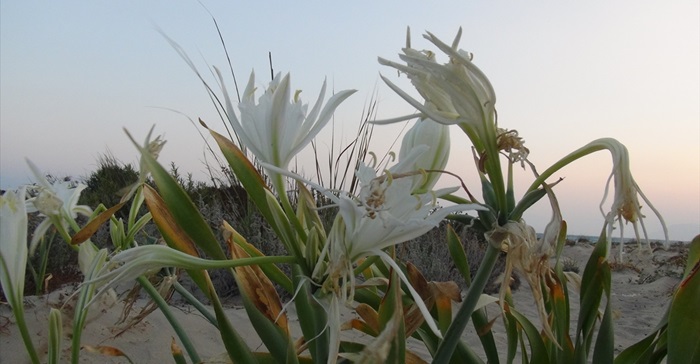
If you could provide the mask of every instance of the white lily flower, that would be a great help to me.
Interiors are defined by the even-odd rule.
[[[318,98],[311,111],[307,113],[308,105],[302,103],[299,95],[300,91],[296,91],[290,103],[291,90],[289,73],[283,77],[279,73],[273,80],[260,98],[255,103],[255,76],[253,72],[245,89],[242,100],[238,106],[240,113],[240,120],[236,115],[222,79],[221,83],[224,95],[228,117],[233,129],[243,145],[250,150],[261,161],[283,169],[287,168],[289,163],[318,133],[328,122],[338,105],[356,90],[346,90],[333,95],[322,109],[326,86],[325,80]]]
[[[606,185],[604,196],[600,205],[601,212],[605,218],[607,229],[607,238],[609,243],[616,224],[620,230],[620,246],[619,255],[621,259],[624,248],[624,229],[623,220],[632,224],[637,242],[641,248],[641,240],[639,225],[642,229],[645,242],[648,248],[650,244],[648,237],[638,196],[642,198],[660,221],[665,235],[665,245],[668,246],[669,241],[667,228],[662,216],[640,189],[633,177],[630,168],[629,154],[627,148],[617,140],[610,138],[602,138],[594,141],[580,149],[592,148],[596,149],[605,148],[610,152],[613,159],[613,169]],[[610,210],[606,213],[603,206],[607,198],[611,180],[614,185],[614,198]]]
[[[494,123],[495,118],[494,109],[496,98],[493,88],[488,79],[482,71],[472,63],[472,57],[470,53],[457,48],[462,32],[461,27],[451,46],[446,44],[429,32],[423,36],[450,57],[450,61],[445,64],[437,63],[433,52],[429,51],[420,52],[410,48],[410,43],[403,49],[404,53],[399,56],[406,64],[402,64],[379,58],[379,63],[392,67],[407,75],[421,96],[425,99],[424,103],[416,100],[385,77],[381,76],[389,87],[422,113],[423,116],[444,124],[464,124],[478,129]],[[406,118],[397,118],[386,122],[396,121]]]
[[[455,205],[441,208],[437,206],[436,199],[448,193],[454,192],[455,188],[450,188],[422,194],[413,194],[413,179],[397,177],[401,168],[393,169],[385,174],[377,176],[375,170],[363,163],[356,172],[360,182],[360,201],[348,196],[342,196],[337,200],[346,230],[347,255],[354,262],[371,251],[383,249],[404,242],[422,235],[438,225],[447,215],[459,211],[484,209],[479,205],[475,204]]]
[[[13,310],[18,310],[18,305],[22,305],[26,266],[28,254],[27,241],[27,231],[28,221],[25,203],[25,186],[16,191],[8,191],[0,197],[0,281],[4,293]]]
[[[356,197],[342,195],[338,197],[331,194],[327,194],[339,207],[339,215],[336,219],[330,233],[324,250],[328,257],[327,266],[322,252],[320,263],[314,269],[314,277],[318,277],[320,272],[328,275],[327,282],[329,290],[333,290],[347,303],[352,301],[354,290],[353,264],[362,258],[369,256],[377,256],[396,269],[401,279],[405,281],[416,303],[424,314],[426,321],[436,334],[441,335],[422,300],[392,259],[382,249],[399,244],[422,235],[434,228],[450,214],[460,211],[486,209],[482,206],[475,204],[463,204],[440,208],[436,203],[436,198],[455,191],[451,188],[420,194],[414,194],[413,180],[404,168],[413,166],[420,155],[428,148],[424,144],[412,152],[402,161],[385,174],[378,176],[372,167],[362,164],[356,173],[360,181],[360,195]]]
[[[414,176],[412,190],[415,193],[425,193],[429,191],[433,188],[440,177],[440,173],[435,171],[439,171],[444,170],[449,159],[450,145],[450,141],[449,126],[438,123],[429,119],[419,119],[409,130],[405,135],[402,141],[399,156],[399,161],[406,160],[414,149],[421,145],[428,146],[428,150],[420,155],[409,169],[416,171],[433,171],[420,175]]]
[[[79,182],[60,180],[50,183],[34,163],[27,159],[27,162],[36,179],[37,185],[31,187],[37,189],[37,195],[26,200],[26,213],[39,212],[46,218],[35,228],[30,245],[30,254],[34,254],[33,253],[40,240],[48,230],[52,223],[67,233],[72,221],[80,214],[88,217],[92,215],[92,210],[89,206],[83,205],[78,205],[79,198],[81,193],[87,186]]]

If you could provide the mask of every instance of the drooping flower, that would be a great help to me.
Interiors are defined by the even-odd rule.
[[[444,169],[449,159],[450,145],[450,141],[449,126],[437,123],[429,119],[419,119],[408,131],[403,138],[399,154],[399,162],[405,159],[419,146],[424,145],[429,148],[426,152],[422,153],[409,168],[415,171],[431,171],[414,177],[412,189],[414,193],[425,193],[433,189],[440,176],[440,171]]]
[[[51,225],[55,224],[57,228],[62,229],[64,237],[68,236],[67,232],[75,218],[80,214],[88,217],[92,214],[92,210],[89,206],[83,205],[78,205],[79,198],[81,193],[87,186],[79,182],[68,180],[58,180],[52,183],[47,180],[36,165],[27,158],[27,162],[35,177],[37,185],[29,187],[35,189],[36,195],[26,200],[26,209],[27,213],[38,212],[46,218],[35,228],[30,245],[30,254],[33,254],[34,250]]]
[[[17,305],[21,305],[24,289],[24,281],[28,254],[27,241],[27,231],[28,221],[25,203],[25,186],[16,191],[8,191],[0,197],[0,281],[4,293],[13,310],[17,310]]]
[[[629,154],[627,148],[617,140],[610,138],[603,138],[594,141],[580,149],[596,149],[605,148],[610,152],[613,160],[613,168],[606,185],[604,196],[600,205],[600,209],[605,219],[608,231],[606,235],[609,241],[616,224],[620,231],[620,245],[619,258],[623,255],[624,241],[624,221],[632,224],[638,245],[641,246],[642,240],[639,229],[641,225],[645,244],[649,246],[648,234],[643,220],[644,216],[641,211],[642,206],[637,196],[641,197],[658,218],[664,231],[666,247],[669,241],[667,228],[662,216],[640,189],[633,177],[630,168]],[[611,180],[614,186],[614,196],[609,212],[604,212],[604,205],[608,195]]]
[[[529,149],[524,146],[524,140],[519,135],[517,130],[510,130],[499,128],[497,128],[498,133],[496,139],[497,149],[507,153],[507,156],[511,163],[520,162],[523,167],[529,155]]]
[[[424,37],[449,56],[449,62],[445,64],[440,64],[436,62],[434,53],[430,51],[418,51],[410,48],[410,39],[399,57],[407,64],[402,64],[379,58],[379,63],[395,68],[402,73],[406,74],[425,101],[421,102],[416,100],[385,77],[381,76],[388,86],[413,106],[420,111],[423,117],[428,117],[440,123],[447,124],[464,124],[471,128],[482,129],[494,123],[495,117],[494,107],[496,100],[495,92],[488,79],[482,71],[472,63],[472,54],[457,48],[462,32],[461,27],[452,44],[448,45],[429,32]],[[406,119],[404,118],[391,119],[389,122]]]
[[[549,261],[554,254],[562,222],[562,217],[558,202],[550,186],[544,185],[552,210],[552,217],[545,229],[542,238],[538,240],[534,228],[523,221],[509,221],[505,225],[496,227],[484,235],[489,242],[507,253],[503,280],[499,296],[501,307],[504,307],[506,294],[510,289],[510,280],[513,270],[517,271],[528,282],[538,311],[545,335],[553,342],[558,345],[547,315],[542,288],[547,282],[552,280],[552,271]]]
[[[289,163],[318,133],[328,122],[338,105],[356,91],[350,90],[341,91],[331,97],[322,109],[326,88],[325,79],[317,101],[311,110],[307,113],[308,104],[303,104],[299,96],[301,91],[296,91],[291,99],[290,74],[283,76],[277,74],[256,104],[255,97],[255,76],[252,72],[241,101],[238,106],[240,113],[240,118],[236,116],[231,100],[227,93],[222,79],[221,81],[229,120],[233,129],[243,145],[247,148],[261,161],[283,169],[287,168]]]

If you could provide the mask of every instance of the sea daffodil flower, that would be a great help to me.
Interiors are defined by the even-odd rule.
[[[23,301],[26,263],[28,258],[27,235],[28,221],[25,200],[26,187],[22,186],[16,191],[8,191],[0,197],[0,284],[15,317],[19,330],[32,363],[40,363],[39,358],[32,342],[24,316],[24,305]]]
[[[290,75],[277,74],[256,103],[255,98],[255,75],[252,71],[239,106],[240,118],[236,116],[233,105],[224,85],[223,78],[221,81],[226,105],[226,109],[231,126],[245,148],[249,149],[260,161],[285,169],[296,154],[306,146],[330,120],[332,115],[341,102],[351,95],[356,90],[349,90],[341,91],[331,97],[322,109],[326,88],[325,79],[317,101],[311,110],[307,113],[308,104],[303,104],[299,96],[300,91],[296,91],[291,99]]]
[[[637,242],[640,248],[642,240],[649,246],[649,241],[641,210],[640,197],[659,220],[665,236],[665,247],[669,243],[667,227],[662,216],[642,191],[632,176],[628,150],[623,144],[612,138],[602,138],[593,141],[570,153],[547,169],[533,182],[528,191],[532,191],[536,188],[547,178],[560,169],[574,161],[587,155],[602,150],[606,150],[610,152],[613,162],[613,168],[606,185],[604,195],[600,205],[600,210],[605,219],[604,227],[607,231],[606,235],[608,247],[611,243],[612,233],[616,226],[620,229],[620,242],[624,241],[624,222],[632,224]],[[604,206],[609,193],[611,181],[614,187],[614,197],[611,205],[607,213]],[[622,257],[624,244],[620,244],[619,258]],[[640,225],[643,233],[643,239],[639,229]]]
[[[17,309],[16,305],[22,305],[26,264],[28,254],[27,241],[27,231],[28,221],[25,203],[25,186],[16,191],[8,191],[0,197],[0,279],[4,293],[13,309]]]
[[[356,174],[360,181],[360,192],[358,197],[342,195],[338,197],[332,194],[326,194],[339,206],[339,213],[335,221],[318,265],[314,268],[314,277],[318,277],[319,273],[327,275],[330,288],[336,291],[347,304],[352,300],[354,289],[354,281],[353,266],[359,259],[370,256],[378,256],[388,264],[397,270],[401,279],[407,282],[406,278],[393,260],[382,249],[399,244],[422,235],[438,225],[447,215],[460,211],[485,209],[482,205],[466,204],[443,207],[436,206],[436,198],[455,191],[452,187],[421,194],[415,194],[411,174],[402,168],[394,168],[378,176],[373,168],[362,163]],[[408,283],[407,285],[417,304],[423,313],[430,327],[439,335],[439,331],[419,296]],[[398,164],[407,167],[413,166],[421,151],[425,151],[426,147],[423,145]],[[328,255],[328,262],[323,261],[324,253]]]
[[[418,51],[410,48],[410,41],[407,41],[407,47],[403,49],[404,53],[399,56],[406,65],[380,58],[378,63],[392,67],[407,75],[425,102],[420,102],[409,95],[384,76],[381,77],[389,87],[422,113],[423,116],[444,124],[465,124],[473,128],[482,128],[486,125],[493,124],[495,119],[495,107],[496,97],[493,88],[485,74],[473,63],[471,54],[463,50],[457,48],[462,32],[461,27],[451,46],[446,44],[429,32],[424,37],[449,56],[450,60],[447,64],[440,64],[436,62],[434,53],[430,51]],[[402,118],[398,118],[389,121],[396,121]]]
[[[642,241],[639,228],[641,226],[647,247],[649,246],[649,241],[641,210],[642,206],[639,201],[638,196],[642,198],[660,221],[664,232],[666,247],[669,243],[667,228],[662,216],[640,189],[633,177],[630,168],[629,154],[627,148],[617,140],[610,138],[603,138],[590,143],[587,147],[592,148],[603,147],[609,151],[613,159],[613,168],[606,184],[604,195],[599,208],[605,219],[608,231],[606,235],[609,241],[616,224],[620,230],[620,242],[619,258],[623,255],[624,241],[624,227],[623,220],[632,224],[635,236],[639,246]],[[614,197],[608,213],[604,212],[604,205],[608,195],[611,180],[614,186]]]
[[[517,271],[528,282],[538,311],[545,335],[559,347],[547,316],[542,288],[547,282],[552,280],[552,270],[548,261],[554,254],[557,241],[563,220],[558,202],[550,186],[544,185],[552,210],[552,218],[545,228],[542,238],[538,240],[534,228],[523,221],[509,221],[505,225],[496,227],[485,234],[487,240],[507,253],[506,260],[506,265],[503,276],[499,297],[501,307],[506,306],[505,297],[510,288],[510,281],[513,270]]]
[[[438,123],[429,119],[419,119],[407,132],[404,136],[399,153],[399,161],[406,159],[416,147],[423,145],[428,146],[428,150],[420,155],[410,169],[420,171],[431,171],[418,176],[413,176],[413,185],[412,189],[414,193],[425,193],[433,189],[440,176],[440,171],[444,169],[449,159],[450,145],[450,139],[449,126]]]
[[[78,229],[74,219],[80,214],[89,217],[93,211],[89,206],[83,205],[78,205],[79,198],[81,193],[87,186],[81,183],[68,180],[60,180],[50,183],[44,176],[39,169],[34,163],[27,159],[27,162],[36,179],[37,185],[31,187],[37,190],[37,195],[26,200],[26,209],[27,213],[38,212],[46,218],[35,228],[30,245],[30,254],[32,254],[38,243],[53,223],[56,226],[64,239],[70,240],[68,229],[71,228]]]

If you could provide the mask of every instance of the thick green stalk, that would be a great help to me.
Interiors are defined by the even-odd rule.
[[[449,363],[455,349],[460,341],[461,334],[465,329],[477,303],[486,285],[497,260],[500,250],[489,244],[486,252],[478,270],[467,293],[467,296],[448,329],[443,340],[438,347],[433,363],[438,364],[445,364]]]
[[[201,360],[197,352],[185,331],[174,316],[167,303],[152,284],[148,280],[145,276],[139,276],[137,281],[151,297],[177,334],[189,356],[193,363],[200,363]]]
[[[533,191],[540,187],[545,180],[560,169],[576,160],[593,153],[607,148],[603,145],[599,144],[595,145],[596,141],[593,141],[585,146],[567,155],[555,163],[547,169],[531,184],[526,193]]]
[[[305,275],[310,276],[311,275],[312,267],[308,267],[305,263],[304,256],[298,243],[300,241],[306,241],[306,233],[297,218],[295,212],[287,195],[287,191],[284,187],[284,178],[280,173],[276,173],[271,177],[282,206],[283,211],[286,216],[288,221],[293,229],[299,236],[295,241],[288,241],[286,244],[290,254],[294,256],[299,264],[302,268]]]

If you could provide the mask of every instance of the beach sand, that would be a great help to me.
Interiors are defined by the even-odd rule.
[[[653,251],[636,249],[636,245],[628,245],[623,263],[613,262],[613,289],[612,300],[615,317],[615,347],[617,353],[643,338],[653,330],[665,312],[674,289],[681,279],[688,248],[677,244],[666,250],[657,247]],[[161,312],[155,311],[120,335],[115,336],[123,325],[115,325],[121,315],[124,304],[119,300],[111,303],[107,296],[105,300],[92,307],[82,338],[82,344],[89,347],[108,346],[121,350],[135,363],[153,363],[172,362],[171,341],[175,334]],[[225,352],[219,333],[192,306],[173,304],[173,313],[187,330],[201,358],[213,358]],[[57,307],[67,300],[73,287],[67,286],[43,296],[26,297],[26,317],[35,346],[45,355],[48,336],[47,324],[50,307]],[[0,307],[0,363],[29,363],[28,357],[9,306],[3,303]],[[254,351],[265,351],[264,347],[258,338],[242,307],[234,301],[226,305],[226,312],[234,326]],[[523,284],[512,294],[517,309],[539,327],[539,320],[532,296],[525,280],[521,280]],[[573,260],[582,273],[593,246],[585,242],[565,246],[562,256]],[[124,357],[110,357],[83,349],[80,359],[80,363],[129,363]],[[502,320],[498,319],[493,328],[496,344],[503,348],[500,355],[505,358],[506,338]],[[462,337],[483,359],[483,351],[471,323]],[[72,321],[69,316],[64,316],[63,363],[70,355],[70,326]],[[423,343],[411,338],[406,347],[427,361],[431,359]],[[572,337],[576,326],[575,319],[578,314],[578,293],[570,289],[572,301]],[[300,332],[295,312],[290,309],[289,315],[293,336],[298,337]],[[345,331],[342,338],[361,341],[370,339],[355,331]],[[489,318],[499,315],[499,307],[493,304],[487,307]],[[342,320],[348,320],[356,316],[350,309],[342,313]],[[148,302],[144,299],[138,299],[132,314]],[[70,304],[64,307],[65,312],[70,312]]]

